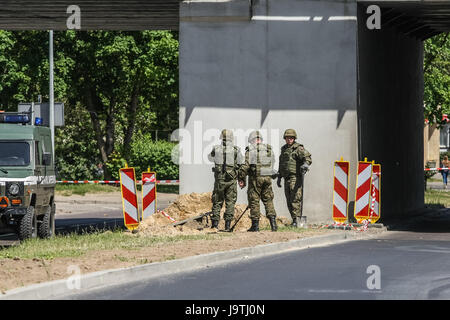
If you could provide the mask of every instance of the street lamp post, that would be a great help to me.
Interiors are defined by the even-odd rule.
[[[55,138],[54,113],[54,90],[53,67],[53,30],[50,30],[49,37],[49,122],[51,131],[52,153],[53,164],[55,160],[55,147],[54,142]]]

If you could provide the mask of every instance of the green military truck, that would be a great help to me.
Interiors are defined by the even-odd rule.
[[[51,238],[55,232],[55,199],[54,195],[56,180],[50,128],[42,124],[42,119],[33,115],[31,112],[0,112],[0,226],[4,228],[13,229],[17,234],[20,240],[39,237],[44,238]]]

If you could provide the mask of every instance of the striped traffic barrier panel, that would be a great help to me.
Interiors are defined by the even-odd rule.
[[[334,162],[334,174],[333,197],[333,201],[332,216],[333,220],[337,223],[342,223],[347,220],[348,214],[348,183],[349,165],[349,161],[343,161],[343,158],[340,159],[342,160]]]
[[[122,198],[124,221],[125,226],[131,231],[135,229],[139,226],[140,216],[139,218],[138,204],[137,202],[135,172],[134,168],[130,168],[126,167],[119,170]]]
[[[148,168],[148,171],[142,173],[142,220],[146,219],[156,212],[156,172],[150,172],[150,168]]]
[[[371,190],[371,206],[369,218],[371,225],[380,219],[381,195],[381,165],[373,163],[372,181]]]
[[[359,160],[357,170],[356,188],[355,203],[354,216],[358,223],[369,218],[369,213],[370,205],[369,207],[371,185],[372,175],[372,162],[368,162],[366,157],[364,161],[360,161]]]

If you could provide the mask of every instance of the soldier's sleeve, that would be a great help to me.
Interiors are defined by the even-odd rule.
[[[208,154],[208,159],[212,162],[214,162],[215,152],[215,148],[213,147],[211,152],[212,153]]]
[[[312,164],[312,160],[310,152],[306,150],[303,146],[299,146],[301,147],[297,148],[298,159],[303,163],[301,164],[306,163],[307,165],[311,165]]]
[[[281,176],[280,173],[281,161],[281,157],[284,149],[283,149],[284,147],[285,146],[281,147],[280,153],[278,161],[278,171],[277,171],[279,176]]]
[[[244,181],[247,175],[248,171],[250,167],[249,160],[249,151],[246,147],[245,158],[242,165],[240,166],[238,174],[238,179]]]

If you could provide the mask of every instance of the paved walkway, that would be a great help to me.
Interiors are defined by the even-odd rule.
[[[102,212],[109,212],[113,211],[122,212],[122,198],[120,192],[113,192],[111,193],[91,194],[87,194],[83,196],[79,195],[64,196],[58,195],[55,198],[57,216],[71,214],[69,215]],[[164,209],[174,202],[178,194],[161,193],[157,193],[157,203],[158,209]],[[140,191],[137,191],[137,197],[139,203],[142,196]]]
[[[427,189],[438,190],[443,190],[450,191],[450,182],[447,186],[447,189],[444,189],[444,187],[443,182],[432,181],[428,181],[427,184]]]

